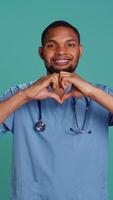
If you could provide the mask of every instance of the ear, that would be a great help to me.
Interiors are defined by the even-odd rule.
[[[44,59],[43,52],[43,47],[39,47],[39,54],[42,59]]]
[[[80,45],[80,56],[81,56],[83,51],[83,47],[81,43]]]

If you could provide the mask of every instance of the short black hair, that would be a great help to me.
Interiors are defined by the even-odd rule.
[[[49,30],[53,28],[61,26],[65,27],[70,28],[74,31],[78,38],[79,44],[80,42],[80,34],[78,30],[76,29],[78,28],[76,28],[71,24],[65,21],[60,21],[62,20],[58,21],[55,21],[47,26],[42,33],[41,40],[42,45],[43,47],[46,37],[46,36]]]

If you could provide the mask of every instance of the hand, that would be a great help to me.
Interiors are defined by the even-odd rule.
[[[58,93],[59,92],[55,93],[56,89],[57,91],[59,87],[59,74],[55,73],[54,74],[45,76],[40,79],[37,81],[32,85],[24,90],[25,94],[26,94],[26,98],[30,100],[35,99],[44,99],[49,97],[54,99],[58,101],[60,104],[61,102],[60,97]],[[49,87],[49,85],[52,89],[50,92]]]
[[[44,99],[49,97],[54,99],[58,101],[59,103],[63,103],[67,98],[72,97],[79,97],[88,96],[91,89],[92,89],[92,85],[87,82],[81,78],[81,77],[74,73],[71,73],[62,71],[60,74],[55,73],[50,75],[45,76],[40,79],[33,84],[33,85],[26,89],[25,90],[26,96],[29,100],[34,99]],[[70,84],[72,87],[70,92],[66,93],[65,92],[66,89]],[[50,86],[51,91],[48,89]]]
[[[91,91],[93,86],[81,78],[81,77],[74,73],[71,73],[62,71],[61,73],[60,71],[60,82],[63,89],[65,89],[65,87],[66,83],[70,85],[71,84],[72,86],[71,91],[69,93],[65,93],[62,97],[61,99],[61,103],[65,102],[63,101],[70,97],[80,97],[89,96],[90,92]]]

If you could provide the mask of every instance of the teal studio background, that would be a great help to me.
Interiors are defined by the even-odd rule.
[[[55,20],[63,19],[68,21],[77,27],[81,34],[81,39],[84,51],[76,73],[80,74],[85,79],[93,83],[103,83],[113,88],[113,0],[84,0],[72,0],[68,1],[64,0],[59,0],[55,1],[51,0],[46,1],[36,0],[0,0],[0,95],[2,95],[5,90],[12,86],[22,83],[37,79],[46,73],[44,66],[38,55],[38,47],[40,44],[40,37],[43,30],[48,24]],[[8,200],[10,192],[11,164],[12,160],[12,135],[8,133],[0,138],[0,200]],[[110,200],[113,200],[113,158],[112,154],[113,150],[113,128],[110,128],[109,135],[109,186]]]

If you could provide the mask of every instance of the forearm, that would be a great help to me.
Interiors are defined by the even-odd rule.
[[[92,87],[92,90],[90,92],[89,97],[95,101],[100,104],[108,110],[113,113],[113,96],[112,96],[108,94],[102,90],[98,88],[94,87]]]
[[[5,100],[2,102],[0,102],[0,123],[1,123],[13,112],[27,102],[28,102],[28,99],[27,99],[24,91],[21,91],[19,92],[15,95],[6,100]]]
[[[89,83],[80,77],[76,74],[75,76],[76,80],[75,85],[84,95],[84,96],[88,96],[95,101],[100,104],[108,110],[113,113],[113,96],[110,95],[101,89],[94,86]]]

